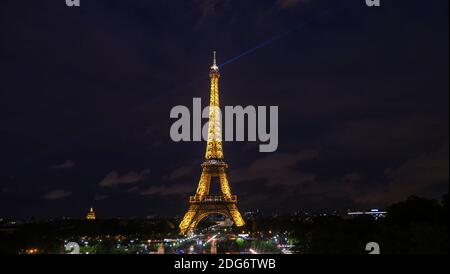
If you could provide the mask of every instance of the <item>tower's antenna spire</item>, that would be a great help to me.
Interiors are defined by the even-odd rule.
[[[211,68],[212,70],[216,71],[220,68],[217,66],[216,55],[216,51],[213,51],[213,64]]]

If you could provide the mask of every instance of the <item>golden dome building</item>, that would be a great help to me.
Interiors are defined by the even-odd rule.
[[[90,208],[86,216],[86,219],[89,220],[95,220],[96,218],[96,217],[93,207],[90,207]]]

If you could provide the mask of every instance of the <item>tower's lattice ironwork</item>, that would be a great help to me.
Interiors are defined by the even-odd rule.
[[[209,72],[211,86],[210,87],[210,105],[209,114],[208,137],[205,156],[205,160],[202,165],[202,172],[195,195],[189,197],[189,208],[179,226],[181,234],[188,234],[193,232],[200,221],[207,216],[211,214],[220,214],[228,217],[233,220],[234,224],[239,227],[244,225],[245,223],[237,207],[237,196],[232,194],[226,173],[227,165],[224,159],[222,144],[221,124],[221,120],[219,98],[219,79],[220,77],[219,68],[216,62],[216,54],[214,51],[214,60]],[[210,196],[210,184],[212,178],[219,178],[221,195]]]

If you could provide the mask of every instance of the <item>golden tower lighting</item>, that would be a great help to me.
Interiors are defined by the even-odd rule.
[[[181,235],[193,233],[197,225],[202,219],[211,214],[220,214],[228,217],[233,220],[234,224],[239,227],[244,225],[245,223],[237,207],[237,196],[232,194],[227,178],[226,171],[228,165],[225,163],[222,145],[221,122],[220,115],[219,92],[219,79],[220,77],[219,68],[216,61],[216,52],[214,52],[214,57],[213,64],[210,69],[210,101],[209,120],[208,137],[205,156],[205,160],[201,166],[202,172],[195,195],[189,197],[189,208],[179,226]],[[219,178],[220,183],[221,195],[214,196],[210,195],[210,184],[212,178]]]

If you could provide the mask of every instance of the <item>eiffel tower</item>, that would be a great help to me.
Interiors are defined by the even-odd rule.
[[[220,76],[219,69],[216,62],[216,52],[214,52],[214,60],[209,72],[211,86],[210,91],[210,103],[209,116],[208,137],[205,157],[205,161],[201,164],[202,172],[195,195],[189,197],[189,208],[179,226],[180,230],[180,234],[184,235],[193,233],[197,225],[202,219],[211,214],[221,214],[233,220],[235,225],[239,227],[244,225],[245,223],[237,207],[237,196],[232,194],[227,178],[226,171],[228,166],[224,160],[224,156],[222,146],[221,121],[219,99],[219,90],[218,85]],[[210,186],[212,178],[219,178],[222,195],[210,195]]]

